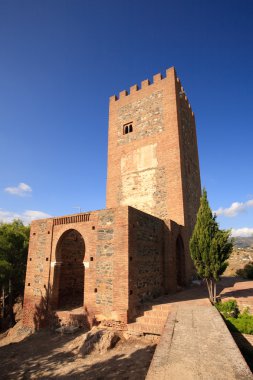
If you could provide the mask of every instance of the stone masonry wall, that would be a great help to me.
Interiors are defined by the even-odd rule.
[[[165,270],[164,265],[164,225],[163,221],[133,208],[129,208],[129,285],[129,296],[130,308],[133,317],[137,306],[148,300],[152,300],[164,293],[164,274]]]
[[[163,93],[162,91],[157,91],[149,95],[144,97],[138,100],[132,102],[119,108],[118,111],[117,123],[118,125],[117,129],[118,131],[118,145],[126,144],[132,141],[141,139],[144,137],[153,135],[162,132],[164,129],[164,123],[162,103]],[[134,133],[130,133],[124,136],[123,137],[122,130],[122,126],[127,123],[131,122],[134,116]]]
[[[165,218],[167,214],[166,210],[167,204],[166,206],[167,187],[166,189],[167,173],[165,167],[159,167],[157,157],[157,143],[145,145],[122,155],[121,160],[121,182],[118,188],[117,198],[121,205],[130,205],[153,215],[154,214],[161,218]]]
[[[180,129],[181,155],[182,157],[182,175],[184,190],[184,206],[186,223],[188,227],[189,236],[191,236],[194,227],[199,206],[199,202],[201,194],[201,189],[199,165],[195,119],[194,115],[191,110],[190,105],[178,78],[176,87],[177,89],[178,114]]]
[[[27,268],[25,286],[23,314],[23,321],[25,325],[34,326],[37,328],[44,325],[45,321],[45,313],[46,309],[45,306],[47,301],[49,288],[50,260],[51,250],[51,244],[53,224],[52,219],[44,219],[32,223],[31,227],[29,245],[29,249],[27,263]]]
[[[104,210],[99,213],[98,222],[97,238],[96,261],[96,287],[97,291],[96,296],[96,304],[106,306],[113,307],[113,257],[115,254],[115,248],[113,242],[115,230],[114,232],[115,213],[114,210],[108,209],[110,210]]]
[[[115,96],[110,98],[109,123],[108,158],[107,187],[107,207],[116,207],[120,205],[129,205],[150,214],[162,219],[171,219],[180,224],[184,225],[184,213],[180,147],[177,107],[176,80],[175,70],[172,68],[166,71],[166,77],[162,78],[161,74],[154,75],[153,84],[147,80],[143,81],[140,89],[135,85],[130,88],[130,93],[122,90],[118,100]],[[127,123],[132,125],[132,132],[124,134],[124,127]]]
[[[152,84],[148,80],[142,81],[140,90],[136,84],[130,88],[130,92],[121,91],[118,98],[114,96],[110,98],[109,126],[107,187],[107,207],[116,207],[120,205],[129,205],[166,221],[172,220],[178,225],[184,226],[184,235],[186,278],[190,279],[192,271],[192,265],[189,255],[189,240],[194,226],[199,205],[199,200],[201,191],[195,121],[191,107],[174,69],[170,68],[166,72],[166,77],[162,78],[161,74],[154,75]],[[132,125],[126,134],[125,125]]]

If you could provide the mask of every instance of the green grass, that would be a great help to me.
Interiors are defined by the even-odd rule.
[[[252,334],[253,336],[253,315],[250,314],[248,309],[244,310],[241,314],[239,311],[237,303],[235,300],[231,300],[224,302],[220,302],[216,304],[216,307],[223,316],[229,329],[234,332],[238,332],[246,334]]]
[[[222,315],[226,318],[232,317],[237,318],[240,313],[239,310],[236,300],[231,300],[224,302],[220,302],[216,303],[216,307]]]

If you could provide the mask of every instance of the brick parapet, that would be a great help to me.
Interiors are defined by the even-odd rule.
[[[166,70],[166,75],[164,76],[160,73],[153,75],[153,82],[148,79],[141,81],[141,87],[136,84],[130,87],[130,90],[123,90],[119,93],[118,97],[117,95],[113,95],[109,98],[111,103],[115,102],[120,101],[126,97],[133,94],[138,91],[139,92],[140,92],[148,87],[152,87],[153,85],[157,84],[161,81],[172,75],[170,74],[176,75],[175,67],[171,67]]]

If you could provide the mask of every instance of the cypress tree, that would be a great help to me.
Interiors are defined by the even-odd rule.
[[[216,221],[216,215],[213,215],[208,202],[206,189],[203,189],[199,210],[197,215],[197,219],[192,236],[190,240],[190,248],[191,256],[197,271],[198,275],[206,281],[210,299],[212,303],[216,303],[216,285],[219,280],[220,276],[225,270],[228,264],[227,260],[232,252],[233,244],[229,230],[220,230],[218,224]]]

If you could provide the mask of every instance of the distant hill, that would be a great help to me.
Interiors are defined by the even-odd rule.
[[[253,236],[249,237],[236,237],[234,240],[234,246],[237,248],[242,248],[253,247]]]

